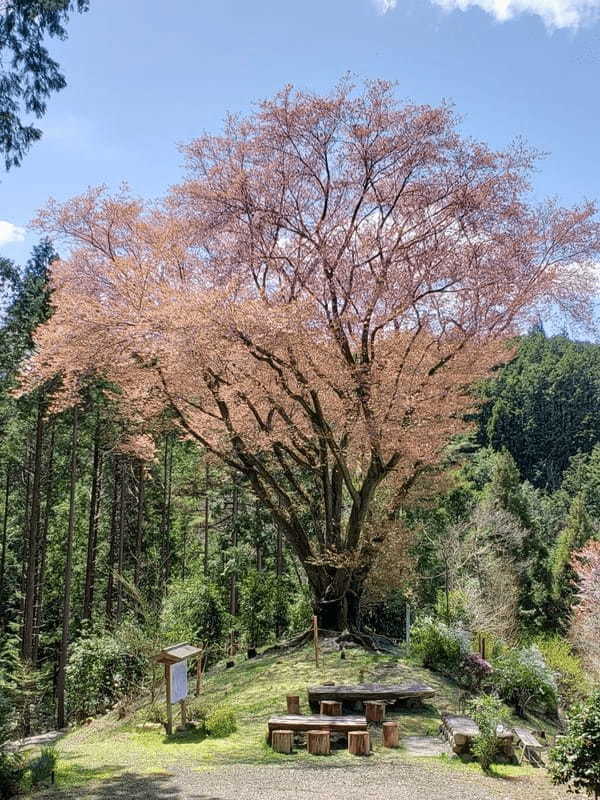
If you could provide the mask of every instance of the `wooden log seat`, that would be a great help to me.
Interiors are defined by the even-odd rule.
[[[421,704],[423,700],[434,697],[436,693],[434,689],[427,685],[414,682],[396,685],[388,685],[368,683],[363,683],[355,685],[339,685],[331,686],[323,685],[308,687],[308,699],[310,707],[315,712],[319,711],[321,700],[335,700],[356,708],[362,708],[362,704],[367,701],[382,701],[391,706],[399,707],[408,705]]]
[[[367,701],[364,703],[365,715],[368,723],[377,724],[382,724],[385,716],[385,704],[380,701]]]
[[[287,709],[287,713],[296,715],[300,714],[300,699],[298,695],[287,695],[286,698]]]
[[[322,700],[320,704],[320,714],[330,716],[342,716],[342,706],[341,702],[329,700]]]
[[[325,730],[346,735],[352,731],[367,731],[367,722],[365,716],[342,716],[338,717],[319,715],[279,715],[271,717],[268,721],[268,741],[271,742],[272,732],[279,729],[291,730],[295,733],[313,730]]]
[[[348,733],[348,750],[351,754],[363,756],[370,754],[370,737],[369,732],[353,731]]]
[[[399,747],[399,726],[397,722],[391,721],[384,722],[382,727],[383,737],[383,746],[387,748],[395,748]]]
[[[307,749],[310,754],[315,755],[328,755],[330,752],[330,734],[329,730],[309,730],[307,733]]]
[[[271,736],[271,746],[276,752],[290,754],[293,748],[293,730],[279,730],[273,730]]]
[[[463,754],[469,752],[474,738],[479,735],[479,729],[475,721],[468,717],[443,713],[440,729],[442,734],[448,741],[453,751],[458,754]],[[511,730],[499,724],[496,732],[499,748],[503,755],[509,759],[514,756],[513,741],[513,734]]]

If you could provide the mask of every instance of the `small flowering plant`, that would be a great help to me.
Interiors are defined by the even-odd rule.
[[[493,668],[490,663],[486,660],[478,653],[469,653],[464,659],[462,664],[464,681],[470,689],[479,689],[484,681],[492,674]]]

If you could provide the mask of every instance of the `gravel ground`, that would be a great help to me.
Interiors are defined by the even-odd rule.
[[[66,793],[52,792],[45,795],[49,800],[74,800],[105,800],[109,798],[133,800],[240,800],[335,800],[470,800],[565,800],[575,797],[550,786],[544,773],[508,779],[496,779],[441,765],[426,765],[404,762],[392,765],[363,762],[355,767],[341,766],[250,766],[240,765],[199,772],[189,771],[150,775],[127,774]]]

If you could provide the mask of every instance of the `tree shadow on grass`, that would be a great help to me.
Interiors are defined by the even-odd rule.
[[[126,773],[108,778],[94,785],[82,786],[69,790],[51,792],[42,796],[48,800],[109,800],[180,800],[226,800],[223,798],[193,790],[185,790],[174,781],[171,775],[164,773],[142,775],[135,773]]]

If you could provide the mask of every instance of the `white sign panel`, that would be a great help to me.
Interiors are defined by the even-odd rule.
[[[175,703],[185,699],[188,694],[187,661],[182,661],[172,665],[170,669],[171,687],[171,702]]]

